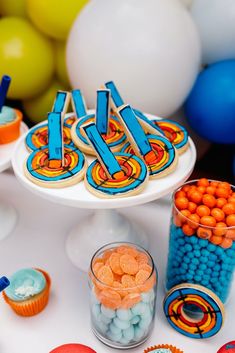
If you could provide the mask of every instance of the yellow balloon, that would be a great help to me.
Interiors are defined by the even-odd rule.
[[[62,41],[56,41],[55,44],[55,59],[56,71],[56,75],[61,82],[66,86],[64,87],[70,88],[70,84],[68,76],[65,58],[66,53],[65,52],[66,46],[66,42]]]
[[[26,0],[0,0],[0,14],[3,16],[17,16],[26,17]]]
[[[0,77],[4,74],[10,75],[12,79],[8,95],[9,98],[20,99],[26,99],[39,94],[49,85],[54,72],[54,49],[50,40],[45,37],[39,32],[26,20],[19,17],[5,17],[0,20]]]
[[[49,36],[56,39],[64,40],[66,39],[72,24],[78,14],[83,7],[89,0],[64,0],[60,1],[56,0],[26,0],[27,6],[27,12],[31,20],[40,31]]]
[[[36,123],[37,123],[46,119],[47,119],[47,113],[51,111],[52,107],[56,94],[57,90],[65,90],[65,88],[63,84],[56,80],[54,80],[46,90],[40,95],[32,99],[23,101],[23,107],[30,120]]]

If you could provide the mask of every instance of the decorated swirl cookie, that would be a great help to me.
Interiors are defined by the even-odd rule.
[[[172,288],[172,289],[167,295],[164,301],[163,308],[164,306],[164,312],[168,321],[173,328],[180,333],[188,337],[200,339],[212,337],[218,333],[223,326],[224,318],[224,308],[222,303],[218,297],[210,290],[202,286],[185,283]],[[190,313],[190,308],[194,307],[194,314]],[[202,316],[195,317],[200,312]],[[186,309],[186,308],[188,308],[188,314]]]
[[[116,152],[120,151],[122,147],[126,140],[126,137],[122,126],[118,119],[114,116],[110,114],[110,109],[109,105],[110,97],[110,91],[106,89],[97,91],[97,97],[96,114],[90,114],[80,119],[72,126],[71,133],[72,138],[75,145],[79,147],[82,151],[88,154],[95,155],[94,149],[91,146],[83,129],[83,125],[89,124],[95,122],[98,130],[112,151]]]
[[[26,148],[30,151],[34,151],[48,145],[48,124],[46,123],[35,127],[29,131],[25,139]],[[55,113],[60,113],[63,119],[64,115],[67,110],[68,105],[70,100],[70,93],[63,91],[58,91],[53,105],[52,111]],[[63,140],[64,144],[68,145],[73,144],[70,133],[70,129],[68,125],[69,124],[67,124],[63,126]]]
[[[41,147],[40,149],[33,151],[27,159],[24,168],[26,176],[34,183],[44,187],[53,187],[57,188],[72,185],[80,181],[84,176],[86,168],[86,161],[83,153],[73,146],[63,145],[62,134],[62,123],[61,114],[57,113],[49,113],[48,118],[48,146]]]
[[[182,125],[177,122],[167,119],[148,119],[146,115],[139,111],[135,109],[134,111],[142,126],[146,133],[155,134],[163,134],[175,147],[180,154],[184,153],[187,149],[189,144],[188,143],[188,133],[186,129]]]
[[[93,147],[98,158],[88,168],[86,173],[85,182],[87,189],[95,195],[99,197],[107,198],[112,197],[122,197],[134,195],[142,191],[146,185],[148,178],[148,173],[146,165],[139,157],[124,153],[119,153],[113,154],[98,131],[96,126],[93,122],[84,126],[83,128],[90,142]]]
[[[127,136],[130,142],[126,144],[122,150],[124,152],[138,155],[142,158],[148,167],[150,176],[153,179],[161,177],[168,174],[174,170],[177,165],[178,160],[176,151],[172,144],[165,137],[158,135],[146,135],[140,124],[137,119],[133,110],[129,105],[125,105],[119,108],[117,112],[122,122]]]

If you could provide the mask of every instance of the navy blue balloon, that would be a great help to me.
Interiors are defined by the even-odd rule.
[[[235,60],[225,60],[211,65],[200,73],[192,90],[185,104],[185,110],[186,116],[191,127],[201,136],[210,141],[218,143],[233,144],[235,143]]]

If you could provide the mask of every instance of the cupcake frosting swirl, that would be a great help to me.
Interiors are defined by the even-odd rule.
[[[3,106],[2,111],[0,113],[0,126],[3,125],[5,125],[14,121],[16,117],[15,110],[9,107],[5,106]]]
[[[17,301],[23,301],[27,299],[42,292],[46,285],[46,280],[44,276],[41,272],[34,269],[22,269],[13,274],[10,279],[10,285],[5,291],[6,295],[12,300]]]

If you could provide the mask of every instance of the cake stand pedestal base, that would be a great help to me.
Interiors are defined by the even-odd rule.
[[[17,215],[16,211],[13,206],[10,205],[2,202],[0,200],[0,240],[1,240],[8,236],[13,230],[16,224],[17,220]]]
[[[135,224],[115,210],[111,209],[104,210],[96,210],[93,214],[86,218],[77,226],[71,230],[66,242],[66,249],[68,256],[73,264],[81,270],[86,272],[89,268],[89,263],[92,257],[97,250],[104,245],[114,242],[130,242],[141,246],[147,249],[148,245],[148,237],[142,228],[137,224]]]

